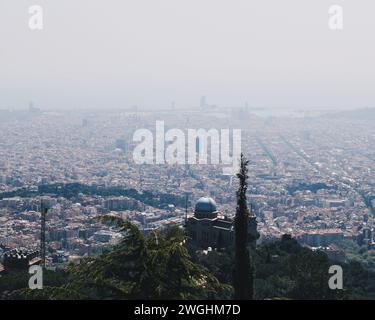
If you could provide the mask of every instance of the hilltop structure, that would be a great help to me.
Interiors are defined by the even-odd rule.
[[[217,208],[216,202],[212,198],[206,197],[202,197],[197,202],[195,206],[194,215],[186,220],[186,226],[187,232],[192,242],[197,246],[201,248],[220,248],[229,247],[234,244],[234,221],[226,216],[221,215]],[[251,214],[248,221],[248,240],[250,245],[255,247],[257,238],[259,237],[257,230],[257,226],[256,217]]]

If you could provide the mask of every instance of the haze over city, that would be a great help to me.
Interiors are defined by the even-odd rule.
[[[199,98],[203,95],[210,97],[212,103],[225,107],[243,106],[246,101],[254,107],[315,108],[358,108],[375,106],[375,96],[373,91],[375,46],[368,36],[375,26],[373,15],[375,7],[374,1],[344,2],[344,30],[335,31],[328,29],[330,3],[325,0],[311,1],[286,0],[252,1],[195,0],[187,1],[161,0],[157,1],[83,0],[79,1],[67,0],[60,2],[41,0],[36,4],[43,6],[44,30],[29,30],[28,23],[30,16],[28,9],[35,2],[26,0],[2,0],[0,6],[0,108],[24,108],[31,100],[45,109],[106,108],[121,108],[137,105],[141,108],[164,108],[174,101],[177,108],[189,108],[199,105]],[[335,1],[340,5],[345,1]]]

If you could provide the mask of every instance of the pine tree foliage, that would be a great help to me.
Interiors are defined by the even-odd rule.
[[[183,244],[185,240],[185,233],[177,226],[170,227],[163,231],[155,231],[146,236],[134,225],[127,221],[117,220],[118,224],[125,235],[124,239],[110,252],[97,257],[84,260],[79,265],[71,266],[69,270],[74,279],[74,285],[89,298],[128,299],[203,299],[212,298],[224,291],[229,290],[229,286],[223,285],[204,267],[193,262],[187,250]],[[106,218],[106,220],[112,220],[115,218]]]

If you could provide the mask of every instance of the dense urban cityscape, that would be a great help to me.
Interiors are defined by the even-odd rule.
[[[146,234],[153,230],[162,229],[171,224],[184,225],[194,212],[194,206],[201,197],[213,198],[219,216],[233,218],[235,213],[237,181],[230,176],[223,175],[221,166],[208,164],[162,165],[135,164],[132,156],[136,144],[133,140],[133,133],[140,128],[155,130],[155,121],[164,120],[166,128],[191,129],[223,129],[242,129],[242,151],[249,160],[249,184],[248,201],[256,218],[259,235],[258,244],[289,234],[304,246],[325,251],[329,256],[344,262],[347,254],[339,244],[347,238],[367,248],[369,256],[374,254],[375,158],[375,133],[373,123],[374,112],[371,108],[342,112],[325,111],[313,112],[296,111],[272,116],[265,115],[265,110],[248,107],[229,108],[207,105],[202,97],[201,106],[190,111],[177,109],[173,106],[159,111],[149,111],[134,107],[129,109],[108,111],[46,111],[32,105],[23,111],[1,110],[0,161],[0,253],[3,258],[8,250],[40,250],[40,213],[42,200],[48,203],[48,213],[46,219],[47,267],[57,267],[84,257],[96,255],[120,240],[121,235],[116,228],[102,224],[95,218],[105,215],[118,216],[135,224]]]

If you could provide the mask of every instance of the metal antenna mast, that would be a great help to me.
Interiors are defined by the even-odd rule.
[[[45,268],[46,262],[46,240],[45,236],[46,230],[46,217],[48,210],[44,205],[42,200],[41,202],[41,227],[40,246],[40,255],[42,260],[41,262],[43,267]]]
[[[188,210],[188,206],[189,194],[187,193],[185,193],[185,225],[187,224]]]

